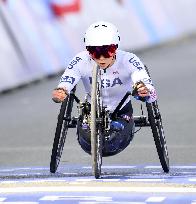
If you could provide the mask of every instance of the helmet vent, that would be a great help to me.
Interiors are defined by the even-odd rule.
[[[94,28],[96,28],[100,26],[100,25],[95,25]],[[109,26],[102,24],[104,25],[101,25],[103,27],[107,27]]]

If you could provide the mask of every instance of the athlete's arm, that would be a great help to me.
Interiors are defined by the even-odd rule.
[[[54,89],[52,93],[52,100],[57,103],[63,102],[67,96],[74,87],[78,82],[80,80],[81,76],[79,69],[79,66],[83,66],[81,64],[82,59],[81,57],[77,55],[72,59],[62,75],[59,83],[57,87],[57,88]]]
[[[150,77],[147,73],[143,64],[137,56],[133,54],[131,54],[128,61],[129,61],[129,65],[131,69],[131,77],[134,85],[137,85],[137,91],[139,96],[142,97],[146,97],[146,101],[150,103],[151,102],[155,101],[157,98],[156,91],[154,86]],[[142,82],[143,83],[138,83],[138,82]]]

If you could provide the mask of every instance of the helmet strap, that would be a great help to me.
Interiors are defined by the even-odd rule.
[[[114,62],[113,61],[117,60],[116,59],[116,53],[113,57],[112,61],[104,70],[104,73],[106,73],[106,69],[110,67],[111,65],[112,63],[112,66]]]

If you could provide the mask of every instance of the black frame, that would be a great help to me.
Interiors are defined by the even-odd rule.
[[[79,103],[79,99],[75,96],[76,87],[75,86],[73,90],[71,93],[64,101],[61,106],[58,118],[53,145],[51,157],[50,166],[50,171],[51,173],[55,173],[59,165],[61,157],[63,150],[66,137],[68,130],[68,128],[72,128],[76,127],[77,119],[73,118],[71,118],[71,114],[73,105],[74,99]]]
[[[58,119],[52,151],[50,166],[50,172],[55,173],[58,167],[62,153],[67,133],[68,128],[74,128],[77,126],[77,122],[78,118],[71,117],[71,115],[74,99],[78,104],[80,101],[75,94],[76,88],[75,86],[69,97],[62,103],[58,117]],[[165,173],[169,173],[169,158],[168,153],[163,127],[161,116],[157,101],[150,103],[146,103],[148,117],[143,115],[139,116],[134,116],[134,122],[136,127],[144,127],[148,126],[151,127],[152,132],[160,162]],[[103,141],[102,134],[102,130],[104,127],[102,118],[103,114],[96,118],[97,126],[96,130],[97,132],[93,141],[91,141],[91,146],[94,145],[94,150],[92,160],[93,158],[93,170],[95,178],[99,178],[101,176],[102,154],[101,150]],[[111,118],[115,118],[118,111],[122,106],[125,100],[133,93],[127,92],[113,113]],[[92,154],[92,147],[91,152]],[[96,145],[99,144],[99,146]],[[100,162],[101,159],[101,164]]]
[[[154,140],[159,158],[161,164],[164,171],[164,172],[168,173],[169,171],[169,159],[168,152],[167,148],[166,141],[163,128],[161,115],[159,109],[157,101],[156,101],[152,103],[146,103],[146,106],[148,114],[148,118],[151,128]]]

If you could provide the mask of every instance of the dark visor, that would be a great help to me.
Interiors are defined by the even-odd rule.
[[[117,48],[117,45],[111,44],[111,45],[95,46],[88,46],[86,47],[87,51],[91,54],[93,58],[99,59],[101,56],[105,56],[103,57],[108,58],[112,56],[115,52]]]

